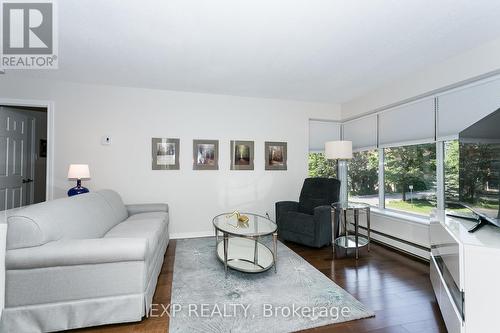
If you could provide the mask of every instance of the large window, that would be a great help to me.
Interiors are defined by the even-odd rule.
[[[336,178],[337,171],[337,165],[335,161],[331,161],[326,159],[323,153],[309,153],[309,177],[323,177],[330,178],[328,177]]]
[[[349,200],[367,203],[373,206],[415,215],[428,216],[437,205],[436,189],[437,185],[436,158],[436,143],[400,146],[388,148],[367,150],[353,153],[353,157],[348,164],[348,182]],[[446,201],[459,201],[459,144],[457,140],[444,142],[444,192]],[[311,153],[309,155],[309,177],[328,177],[337,178],[337,162],[326,159],[323,153]],[[383,178],[384,188],[380,190],[379,185],[381,181],[379,166],[383,157]],[[382,190],[383,196],[382,202],[380,194]],[[492,188],[497,185],[488,185]]]
[[[366,151],[358,152],[353,153],[353,159],[349,161],[349,194],[350,200],[367,203],[373,206],[379,206],[378,185],[378,163],[379,159],[377,150],[370,150]]]
[[[384,149],[385,198],[385,204],[386,208],[422,215],[429,215],[432,209],[436,207],[436,148],[435,144],[423,144],[419,145],[405,146]]]
[[[464,142],[460,143],[457,140],[445,142],[444,167],[445,191],[445,199],[449,209],[459,214],[470,213],[467,209],[458,207],[449,203],[458,202],[464,203],[478,211],[489,216],[498,217],[498,204],[500,189],[498,178],[499,167],[497,156],[500,156],[500,144],[492,142],[485,142],[481,143],[473,142]]]

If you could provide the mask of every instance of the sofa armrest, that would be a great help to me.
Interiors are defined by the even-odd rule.
[[[141,213],[156,212],[168,212],[169,210],[168,204],[162,203],[154,203],[152,204],[133,204],[125,205],[127,209],[129,216]]]
[[[6,258],[6,269],[28,269],[49,267],[81,265],[97,264],[130,261],[144,261],[146,257],[147,246],[147,240],[140,238],[102,238],[98,239],[74,239],[54,241],[45,244],[41,246],[17,249],[7,251]]]

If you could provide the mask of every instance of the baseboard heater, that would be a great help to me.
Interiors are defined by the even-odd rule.
[[[370,232],[372,234],[378,235],[392,240],[415,248],[430,254],[431,249],[427,247],[408,241],[404,239],[375,230],[371,229]],[[426,261],[430,261],[428,258],[424,258],[418,255],[395,246],[376,239],[372,238],[372,241],[384,245],[401,252]],[[366,232],[367,228],[363,226],[358,226],[358,228]],[[355,226],[352,224],[351,222],[351,226]],[[355,231],[349,231],[353,233]]]

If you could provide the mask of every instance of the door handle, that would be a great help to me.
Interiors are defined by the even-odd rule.
[[[29,179],[23,179],[22,182],[23,184],[33,182],[33,180],[28,178]]]

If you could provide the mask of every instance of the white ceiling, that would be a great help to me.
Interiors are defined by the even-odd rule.
[[[59,49],[60,69],[56,71],[9,71],[0,80],[16,75],[138,87],[336,103],[348,101],[398,77],[413,72],[489,41],[500,37],[500,0],[276,0],[133,0],[59,0]]]

